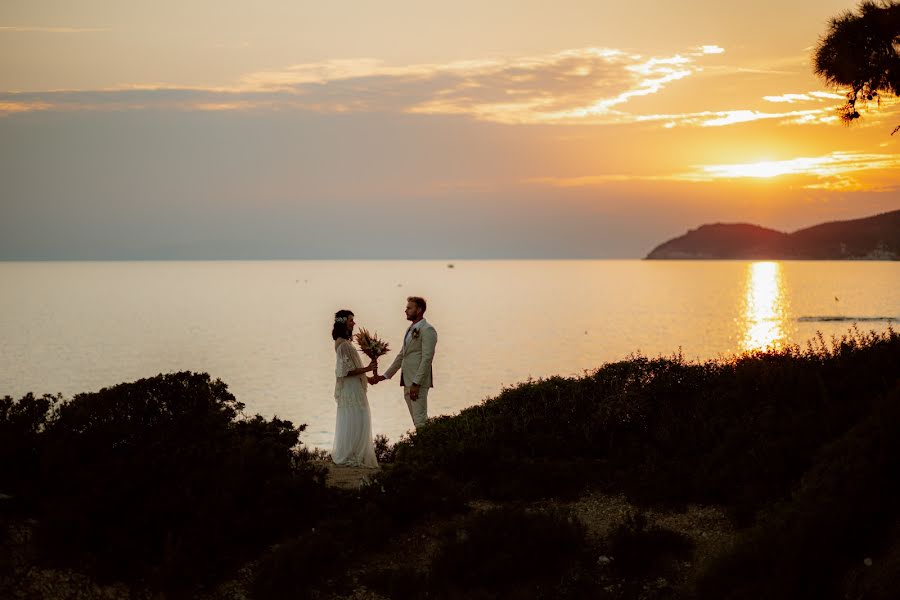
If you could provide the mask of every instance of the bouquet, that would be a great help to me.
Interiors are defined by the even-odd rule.
[[[365,355],[374,360],[384,355],[389,351],[389,347],[388,343],[378,338],[376,334],[370,334],[365,328],[361,328],[359,332],[355,335],[355,339],[361,350]]]

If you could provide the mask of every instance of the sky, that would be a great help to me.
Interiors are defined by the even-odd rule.
[[[900,109],[891,98],[868,108],[851,128],[835,116],[843,97],[811,74],[811,55],[830,18],[855,6],[846,0],[701,0],[624,2],[467,0],[445,3],[399,1],[181,0],[4,1],[0,6],[0,260],[575,258],[639,258],[663,241],[707,222],[750,222],[788,232],[822,222],[863,217],[900,208],[900,135],[889,134],[900,121]]]

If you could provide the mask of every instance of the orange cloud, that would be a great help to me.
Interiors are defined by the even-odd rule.
[[[374,59],[334,60],[248,74],[232,86],[196,88],[158,84],[129,85],[113,89],[89,91],[57,91],[21,94],[0,92],[0,103],[12,106],[34,105],[43,110],[118,110],[147,108],[208,111],[301,110],[325,113],[369,112],[464,116],[479,120],[508,124],[594,125],[644,123],[665,127],[721,127],[767,120],[794,125],[831,123],[837,120],[834,103],[844,98],[838,93],[819,91],[763,96],[768,103],[799,104],[796,110],[770,111],[753,107],[668,114],[642,113],[628,109],[631,100],[660,94],[669,86],[703,71],[701,63],[706,57],[724,52],[720,46],[704,45],[672,56],[645,57],[610,48],[577,48],[546,55],[508,59],[488,59],[394,67]],[[714,67],[712,75],[722,74],[722,67]],[[895,101],[882,100],[882,109]]]
[[[845,95],[819,91],[813,91],[806,93],[790,93],[774,96],[764,96],[763,99],[769,102],[778,103],[787,103],[792,104],[798,102],[820,102],[826,100],[845,100]]]
[[[48,110],[53,107],[51,104],[37,101],[23,102],[8,102],[0,101],[0,117],[13,114],[43,110]]]
[[[570,177],[551,177],[529,178],[526,182],[565,188],[598,186],[610,182],[633,181],[666,181],[711,182],[719,180],[764,179],[791,176],[803,178],[800,187],[808,189],[885,191],[899,188],[900,184],[880,185],[871,181],[863,182],[860,175],[867,172],[896,172],[900,167],[900,155],[856,152],[834,152],[823,156],[803,157],[781,160],[723,164],[699,165],[689,172],[660,175],[605,174]]]
[[[681,126],[717,127],[746,123],[763,120],[780,120],[784,123],[804,124],[813,123],[827,123],[837,120],[833,110],[829,109],[813,109],[771,113],[762,111],[745,109],[722,111],[705,111],[693,113],[639,115],[634,117],[635,122],[644,122],[663,121],[666,128]]]
[[[87,28],[65,27],[26,26],[0,26],[0,32],[25,33],[84,33],[109,31],[109,29],[103,28]]]
[[[694,175],[686,176],[698,180],[757,178],[770,178],[787,175],[798,175],[815,178],[815,182],[802,186],[811,189],[871,189],[871,186],[864,186],[854,175],[868,171],[892,171],[900,168],[900,155],[856,152],[834,152],[828,155],[813,157],[799,157],[785,160],[699,166]]]
[[[659,93],[669,84],[699,72],[698,60],[724,50],[709,44],[675,56],[649,58],[609,48],[579,48],[545,55],[512,59],[488,59],[392,67],[373,59],[341,60],[296,65],[283,69],[247,74],[230,88],[189,88],[159,84],[125,86],[112,90],[47,92],[23,94],[0,93],[0,103],[42,102],[58,110],[85,110],[152,106],[180,110],[245,110],[274,107],[325,112],[385,112],[469,116],[476,119],[504,123],[617,123],[635,120],[622,110],[630,99]]]

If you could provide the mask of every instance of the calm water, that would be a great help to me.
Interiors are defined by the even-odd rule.
[[[845,333],[855,319],[862,329],[883,330],[900,315],[900,263],[879,262],[615,261],[462,261],[449,268],[447,262],[371,261],[0,263],[0,393],[18,397],[27,391],[72,394],[175,370],[205,371],[225,381],[249,411],[309,424],[302,440],[309,445],[330,448],[334,423],[332,315],[340,307],[354,310],[357,321],[399,348],[406,325],[403,312],[407,295],[421,295],[429,299],[428,319],[440,332],[434,370],[436,387],[429,396],[430,414],[451,414],[528,377],[578,374],[634,352],[669,355],[681,348],[687,358],[709,358],[773,344],[803,342],[821,331],[827,335]],[[398,383],[385,382],[370,389],[374,430],[395,439],[411,426]]]

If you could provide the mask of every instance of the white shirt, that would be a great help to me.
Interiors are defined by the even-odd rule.
[[[404,346],[409,345],[412,340],[412,334],[413,330],[418,329],[424,323],[424,319],[421,320],[412,325],[408,330],[405,337],[404,342]]]

